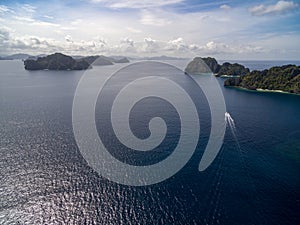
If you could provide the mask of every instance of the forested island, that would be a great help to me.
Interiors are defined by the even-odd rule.
[[[204,58],[196,57],[186,66],[185,72],[189,74],[199,74],[203,73],[212,72],[217,76],[234,76],[230,78],[225,80],[224,86],[227,86],[243,88],[251,90],[264,91],[278,91],[297,94],[300,94],[300,66],[292,65],[277,66],[261,71],[256,70],[252,71],[237,63],[233,63],[233,64],[226,62],[220,65],[215,58],[208,57]]]
[[[38,58],[31,57],[25,60],[24,61],[24,65],[26,70],[85,70],[92,67],[92,65],[99,66],[108,65],[112,65],[115,63],[126,63],[130,61],[125,57],[117,59],[110,57],[102,56],[98,56],[77,57],[75,60],[73,57],[59,53],[55,53],[50,55],[42,57],[36,57]]]
[[[82,59],[75,60],[70,56],[65,55],[60,53],[57,53],[43,57],[38,57],[37,59],[33,59],[29,58],[24,61],[24,65],[26,70],[78,70],[84,70],[89,68],[90,64],[86,61]]]
[[[300,94],[300,66],[292,65],[286,65],[282,66],[278,66],[268,69],[261,71],[255,70],[249,73],[244,76],[233,78],[226,79],[223,86],[229,86],[245,88],[251,90],[266,90],[281,91],[291,93]]]

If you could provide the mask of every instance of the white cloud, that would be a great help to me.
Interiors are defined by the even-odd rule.
[[[77,7],[71,7],[62,0],[54,6],[51,2],[35,3],[30,6],[25,6],[26,10],[22,10],[22,3],[7,7],[0,4],[0,27],[12,28],[10,30],[0,29],[0,53],[22,52],[34,54],[45,53],[51,53],[55,51],[61,51],[67,54],[75,54],[90,55],[94,54],[140,56],[166,55],[184,57],[209,55],[221,57],[244,58],[250,57],[264,59],[263,54],[256,57],[258,53],[267,52],[267,49],[276,49],[280,41],[286,41],[280,45],[281,51],[286,50],[288,55],[289,49],[299,49],[298,30],[293,38],[278,39],[278,42],[273,41],[274,45],[268,44],[271,37],[262,37],[265,32],[261,30],[261,25],[275,25],[276,17],[267,17],[261,18],[251,16],[248,8],[235,6],[231,8],[227,5],[218,4],[214,3],[214,9],[181,13],[170,7],[161,7],[167,5],[176,4],[180,0],[155,1],[103,0],[95,0],[100,5],[86,4],[80,8],[80,14]],[[252,15],[279,14],[291,10],[292,6],[299,5],[291,1],[280,1],[273,5],[266,4],[258,6],[253,10]],[[183,2],[179,5],[191,9],[195,5],[188,5]],[[276,37],[284,32],[271,29]],[[283,57],[272,52],[269,57]],[[104,5],[111,8],[112,9],[103,9]],[[131,8],[130,10],[121,8]]]
[[[20,7],[23,10],[16,12],[18,11],[13,12],[14,11],[8,11],[13,13],[11,13],[10,17],[5,18],[8,20],[11,20],[12,23],[14,23],[18,22],[26,26],[37,26],[42,27],[40,26],[49,27],[59,27],[60,25],[55,23],[49,22],[48,22],[50,18],[53,19],[53,17],[47,16],[43,16],[41,17],[47,18],[48,21],[38,20],[40,19],[35,19],[33,15],[36,11],[36,7],[32,6],[28,4],[25,4]]]
[[[102,46],[104,46],[102,47],[107,46],[107,41],[104,39],[98,36],[99,37],[95,37],[93,40],[97,43],[98,43],[98,45]]]
[[[287,13],[294,10],[299,6],[298,4],[293,2],[294,1],[278,1],[276,4],[272,5],[267,5],[261,4],[253,7],[249,9],[252,15],[256,16],[271,15],[275,15]]]
[[[16,32],[11,33],[11,35],[4,34],[5,37],[10,37],[2,44],[1,49],[11,52],[26,52],[35,54],[44,53],[50,53],[56,51],[62,51],[68,54],[76,54],[89,55],[96,54],[113,55],[118,54],[132,56],[168,55],[186,57],[205,54],[216,55],[224,53],[230,54],[248,51],[242,48],[235,48],[221,42],[212,42],[210,36],[215,35],[224,34],[224,30],[229,33],[241,28],[236,18],[230,29],[224,25],[229,21],[220,21],[227,13],[222,14],[214,12],[179,14],[172,12],[166,12],[161,9],[150,10],[142,9],[139,14],[127,16],[125,20],[121,18],[117,17],[102,16],[90,14],[87,18],[83,13],[80,20],[77,16],[58,24],[36,20],[26,14],[17,14],[12,16],[18,16],[18,20],[6,20],[6,26],[15,28]],[[216,22],[221,26],[217,29],[211,29]],[[79,22],[86,25],[78,27]],[[96,21],[96,25],[89,25]],[[96,38],[100,35],[105,38]],[[55,27],[55,33],[51,28]],[[127,37],[121,39],[115,37]],[[31,36],[26,35],[30,32]],[[180,37],[177,36],[179,34],[183,35]],[[169,39],[176,36],[177,38]]]
[[[36,7],[33,6],[29,4],[25,4],[21,6],[21,9],[29,13],[35,13],[36,11]]]
[[[104,4],[109,7],[114,8],[134,8],[132,9],[147,8],[160,7],[162,6],[176,4],[184,1],[182,0],[163,0],[165,1],[159,0],[109,0],[91,0],[91,2]]]
[[[50,27],[48,26],[53,27],[60,27],[60,25],[58,24],[52,23],[50,22],[40,21],[37,20],[35,21],[31,24],[29,25],[36,26],[47,26]]]
[[[52,16],[46,15],[42,16],[47,19],[54,19],[54,17]]]
[[[164,46],[164,50],[170,51],[173,52],[171,51],[182,52],[187,52],[191,50],[187,44],[186,45],[182,37],[179,37],[179,38],[172,40],[171,40],[167,42],[165,48]]]
[[[66,31],[76,30],[76,28],[72,26],[60,26],[60,29]],[[56,32],[60,32],[60,30],[56,30]]]
[[[82,21],[82,19],[78,19],[74,20],[72,23],[71,21],[71,25],[77,25],[81,23]]]
[[[141,33],[142,31],[141,30],[130,27],[126,27],[126,28],[129,32],[136,33]]]
[[[28,52],[32,52],[33,50],[41,52],[47,52],[52,50],[57,51],[55,50],[60,50],[64,49],[60,46],[59,46],[57,42],[51,39],[39,38],[40,37],[30,36],[26,36],[22,37],[12,37],[4,43],[3,42],[3,47],[9,51],[10,52],[24,52],[24,51]]]
[[[146,25],[159,26],[163,26],[167,25],[171,23],[171,21],[165,18],[158,16],[157,13],[155,14],[147,10],[143,10],[142,13],[141,20],[140,18],[140,23]]]
[[[141,41],[135,42],[128,37],[121,39],[119,44],[115,45],[107,43],[104,39],[97,37],[92,40],[85,40],[75,41],[70,35],[66,35],[64,41],[58,41],[53,39],[34,36],[19,36],[11,35],[9,31],[4,29],[0,29],[0,46],[3,52],[24,52],[36,54],[43,53],[50,53],[58,51],[61,51],[67,54],[95,55],[98,54],[112,55],[119,54],[130,56],[166,55],[188,57],[198,55],[202,56],[207,55],[217,56],[221,54],[240,54],[261,52],[265,51],[262,47],[247,45],[230,45],[220,42],[210,41],[203,45],[191,44],[186,44],[182,37],[166,41],[156,40],[150,37],[146,37]]]
[[[10,35],[8,30],[6,29],[2,29],[4,28],[0,29],[0,43],[4,43],[2,42],[9,40]]]
[[[142,48],[140,49],[144,52],[154,53],[158,52],[161,48],[158,42],[150,37],[146,37],[148,38],[144,38],[144,44]]]
[[[4,5],[0,5],[0,14],[7,13],[5,12],[10,12],[11,11],[8,7]]]
[[[224,4],[220,6],[220,9],[226,10],[230,10],[232,8],[228,5]]]
[[[212,55],[216,56],[221,55],[233,55],[242,54],[240,55],[249,54],[254,54],[264,52],[267,50],[261,47],[262,46],[244,45],[233,44],[231,45],[220,42],[210,41],[205,44],[201,46],[195,45],[189,45],[189,49],[194,53],[198,55]]]
[[[30,17],[20,16],[14,16],[14,19],[24,22],[34,22],[35,20]]]
[[[122,44],[126,44],[133,47],[134,45],[134,41],[131,39],[127,37],[120,40],[121,45]]]
[[[71,36],[69,35],[65,36],[66,43],[67,42],[71,42],[72,44],[73,41]]]
[[[183,44],[183,38],[181,37],[178,38],[173,40],[171,40],[167,43],[173,44],[171,45],[176,45],[177,46]]]

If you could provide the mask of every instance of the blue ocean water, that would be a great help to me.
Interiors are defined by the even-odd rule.
[[[201,129],[200,142],[194,155],[184,168],[171,178],[161,183],[144,187],[132,187],[114,183],[100,176],[90,168],[81,155],[74,138],[72,127],[72,103],[77,84],[83,75],[83,71],[25,71],[21,61],[0,61],[0,224],[187,224],[300,224],[300,218],[300,160],[299,156],[300,136],[300,96],[286,94],[253,92],[223,87],[223,78],[217,78],[224,94],[228,112],[234,120],[235,130],[227,129],[223,146],[214,163],[204,172],[198,172],[198,164],[209,135],[209,114],[206,110],[205,96],[194,89],[184,75],[177,81],[186,87],[195,100],[201,116]],[[168,141],[171,147],[178,136],[178,119],[174,110],[156,99],[148,99],[144,104],[151,104],[151,110],[146,107],[136,107],[133,115],[139,123],[133,126],[141,137],[148,136],[142,119],[156,113],[161,115],[169,122],[171,131]],[[161,152],[163,154],[149,156],[152,163],[161,158],[167,157],[169,153]],[[112,68],[109,66],[92,68],[98,75]],[[102,109],[99,101],[96,111],[96,120],[102,120],[97,115]],[[257,69],[270,64],[266,62],[260,62]],[[114,91],[116,87],[112,85],[107,93]],[[127,161],[126,154],[120,160]],[[148,163],[145,158],[142,163]]]

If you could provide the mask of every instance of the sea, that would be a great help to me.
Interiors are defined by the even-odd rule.
[[[2,60],[0,64],[0,224],[36,225],[47,224],[190,224],[208,225],[212,224],[229,225],[296,225],[300,223],[300,96],[291,94],[247,91],[234,88],[224,88],[224,78],[216,78],[224,96],[228,118],[223,144],[216,158],[206,170],[199,171],[198,166],[209,139],[211,124],[211,117],[205,93],[197,88],[184,73],[177,75],[176,80],[191,97],[199,114],[200,128],[199,140],[194,153],[184,166],[175,174],[160,182],[148,185],[134,186],[115,182],[97,172],[83,156],[75,137],[72,122],[72,106],[77,87],[87,71],[25,71],[22,61],[13,60],[8,61]],[[95,119],[99,136],[105,139],[106,146],[112,149],[111,154],[120,161],[134,166],[153,165],[170,156],[180,137],[180,122],[176,108],[167,102],[156,98],[148,98],[141,104],[137,104],[132,112],[130,125],[133,133],[140,139],[145,139],[150,135],[149,124],[151,117],[161,117],[166,123],[167,134],[163,142],[163,150],[156,149],[149,154],[116,147],[121,145],[113,134],[106,106],[112,101],[111,97],[132,79],[130,76],[112,80],[105,88],[106,99],[99,100],[95,106]],[[300,61],[238,61],[252,70],[260,70],[287,64],[295,64],[300,65]],[[109,66],[96,66],[88,72],[94,71],[94,76],[118,70],[127,64]],[[166,63],[183,68],[187,61],[171,60]],[[158,66],[147,69],[154,72],[162,68]],[[164,70],[163,75],[170,78],[172,74]],[[140,70],[135,72],[134,78],[138,78]],[[131,92],[138,95],[139,88]],[[108,173],[111,165],[107,162]]]

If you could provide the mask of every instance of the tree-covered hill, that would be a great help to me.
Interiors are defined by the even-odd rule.
[[[273,67],[269,69],[261,71],[256,70],[251,72],[244,76],[237,78],[231,78],[226,80],[224,84],[226,86],[236,86],[253,90],[262,89],[275,90],[279,90],[287,92],[292,93],[300,94],[300,66],[292,65],[285,65],[280,67],[279,66]]]

